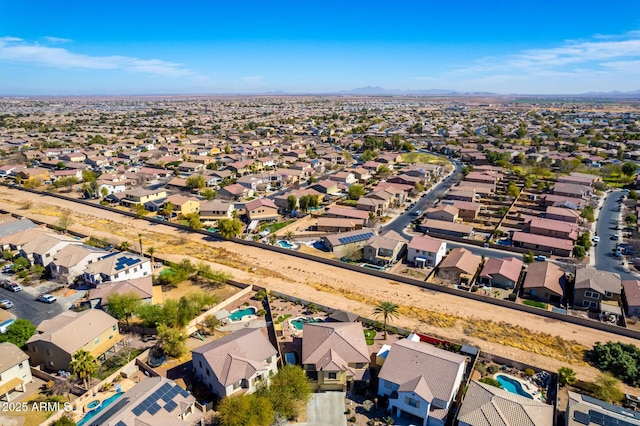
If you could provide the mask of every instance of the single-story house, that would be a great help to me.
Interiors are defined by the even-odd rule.
[[[528,298],[548,303],[554,303],[558,304],[562,302],[566,286],[566,279],[564,271],[553,262],[536,262],[528,266],[526,275],[522,286],[523,290],[523,295]]]

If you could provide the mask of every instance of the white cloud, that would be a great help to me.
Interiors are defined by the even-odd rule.
[[[60,47],[41,46],[36,43],[29,43],[15,37],[0,37],[0,62],[17,62],[33,64],[48,67],[67,69],[119,70],[169,77],[177,77],[194,76],[198,73],[185,68],[180,64],[157,59],[143,59],[125,56],[94,56],[76,53]]]
[[[60,44],[69,43],[73,41],[70,39],[57,37],[49,36],[45,36],[44,39],[50,43],[55,44]]]

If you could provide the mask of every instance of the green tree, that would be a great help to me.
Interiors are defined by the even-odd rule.
[[[214,199],[216,195],[216,191],[215,191],[210,188],[207,188],[200,192],[200,194],[205,200],[210,201]]]
[[[124,321],[126,325],[129,325],[129,320],[136,311],[141,303],[139,295],[132,291],[125,293],[113,293],[108,297],[106,305],[109,313],[119,321]]]
[[[507,186],[507,190],[506,190],[508,195],[514,198],[518,197],[520,193],[520,190],[515,183],[516,182],[510,181],[508,185]]]
[[[14,260],[12,270],[15,272],[19,272],[28,269],[30,265],[29,260],[24,257],[21,256]]]
[[[561,367],[558,372],[559,381],[561,385],[572,385],[576,380],[576,374],[571,368],[567,367]]]
[[[305,409],[307,401],[311,396],[312,391],[305,371],[300,367],[295,365],[287,364],[271,379],[271,383],[267,393],[275,412],[279,415],[287,419],[293,419],[297,417],[301,411]]]
[[[348,193],[349,199],[353,200],[357,200],[364,195],[365,191],[363,186],[359,184],[354,184],[356,185],[351,185],[348,189]]]
[[[580,260],[584,259],[585,256],[586,258],[586,252],[585,247],[584,247],[580,245],[575,245],[573,248],[572,252],[574,256],[575,257]]]
[[[585,206],[581,212],[581,217],[588,221],[590,223],[594,222],[595,220],[595,215],[594,208],[591,206]]]
[[[228,240],[237,237],[241,233],[243,226],[239,219],[235,218],[233,219],[223,219],[219,221],[218,226],[218,231],[223,238]]]
[[[300,210],[307,212],[309,208],[310,201],[310,197],[309,195],[305,195],[301,197],[300,197],[298,201]]]
[[[287,206],[289,211],[291,211],[295,210],[297,203],[297,199],[295,195],[289,195],[287,198]]]
[[[200,175],[196,175],[190,176],[186,179],[185,184],[189,189],[201,189],[206,187],[206,181],[204,177],[205,176],[198,174]]]
[[[180,327],[184,327],[193,319],[200,313],[200,308],[193,303],[186,296],[182,296],[178,302],[178,309],[177,313],[176,324]]]
[[[71,418],[70,417],[71,413],[67,413],[55,421],[49,424],[51,425],[48,426],[76,426],[76,422]]]
[[[624,175],[628,177],[629,177],[633,176],[636,172],[639,166],[635,163],[631,162],[627,162],[622,165],[622,169],[621,170]]]
[[[634,190],[631,190],[628,195],[628,198],[632,200],[636,200],[640,198],[640,194],[638,194],[638,192]]]
[[[374,310],[374,316],[378,319],[381,315],[383,319],[384,335],[385,340],[387,336],[387,325],[388,319],[393,318],[397,319],[399,314],[398,312],[399,306],[393,302],[387,301],[379,301],[376,306]]]
[[[221,400],[217,408],[216,420],[220,426],[269,426],[273,424],[275,417],[274,410],[270,401],[267,397],[256,394],[251,394],[247,395],[240,395],[227,397]]]
[[[152,265],[153,264],[155,263],[155,259],[154,256],[156,252],[156,249],[152,246],[148,248],[147,249],[147,253],[149,254]]]
[[[68,229],[73,223],[73,219],[71,216],[71,212],[68,210],[64,209],[61,213],[62,213],[58,221],[58,226],[62,229],[63,233],[67,233]]]
[[[587,252],[592,246],[591,237],[589,231],[586,231],[579,235],[579,236],[576,242],[576,244],[583,246]]]
[[[527,126],[525,122],[521,122],[517,130],[516,131],[516,135],[520,138],[524,138],[527,134]]]
[[[159,324],[157,328],[159,343],[166,354],[174,358],[178,358],[186,352],[185,343],[187,337],[183,330],[181,329],[171,327],[165,324]]]
[[[227,155],[232,153],[232,150],[230,146],[229,145],[225,145],[224,149],[224,153],[227,154]]]
[[[632,213],[633,214],[628,214],[624,219],[626,224],[631,227],[635,225],[637,222],[637,217],[636,215]]]
[[[213,315],[207,315],[203,320],[203,325],[208,329],[212,335],[221,324],[221,321]]]
[[[168,201],[166,202],[165,202],[160,210],[160,213],[167,218],[171,217],[175,208],[174,204],[172,202]]]
[[[317,209],[319,206],[320,202],[319,195],[315,194],[314,195],[310,195],[309,203],[309,207],[315,209]]]
[[[377,170],[376,175],[382,178],[384,178],[388,177],[391,173],[391,171],[388,166],[384,165],[380,165]]]
[[[417,195],[418,194],[422,193],[425,189],[424,185],[420,182],[416,182],[414,185],[414,191]]]
[[[203,228],[204,226],[200,219],[200,217],[198,213],[191,213],[187,215],[186,215],[185,219],[186,219],[190,228],[194,230],[199,230]]]
[[[479,382],[493,386],[498,388],[502,388],[502,384],[497,380],[491,377],[485,377],[480,379],[479,378]]]
[[[9,342],[14,344],[19,347],[23,347],[32,335],[33,336],[36,332],[36,326],[26,319],[17,319],[8,327],[6,332],[0,335],[0,343],[5,342]]]
[[[624,394],[621,390],[619,381],[611,375],[607,373],[602,373],[596,378],[595,387],[593,391],[596,398],[609,403],[621,402],[624,398]]]
[[[81,349],[74,353],[70,364],[69,365],[71,372],[83,381],[85,389],[88,389],[91,377],[98,371],[98,365],[94,357],[87,351]]]

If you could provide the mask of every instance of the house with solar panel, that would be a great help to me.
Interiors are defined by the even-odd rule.
[[[267,337],[265,330],[258,328],[245,328],[208,343],[192,351],[192,359],[195,376],[201,382],[212,392],[222,398],[239,392],[250,393],[255,392],[259,384],[269,384],[269,378],[277,372],[277,366],[278,352]]]
[[[85,269],[82,276],[84,282],[96,286],[103,282],[112,282],[121,281],[144,277],[152,275],[152,268],[150,260],[139,256],[129,252],[113,252],[103,257],[99,260],[88,265]]]
[[[597,425],[612,426],[640,426],[640,412],[624,408],[584,395],[569,391],[567,406],[565,413],[566,426],[593,426]]]
[[[361,229],[355,231],[340,233],[323,237],[321,240],[325,248],[330,252],[334,253],[337,257],[341,257],[353,251],[362,249],[375,234],[371,229]]]
[[[130,426],[149,425],[160,426],[167,425],[176,426],[199,425],[203,424],[203,412],[199,409],[194,396],[189,392],[183,389],[172,380],[162,377],[151,377],[142,380],[107,407],[99,411],[97,415],[86,422],[84,426],[101,426],[105,425],[120,426]]]

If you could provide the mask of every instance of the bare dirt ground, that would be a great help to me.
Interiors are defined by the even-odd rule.
[[[178,261],[188,256],[195,262],[209,262],[213,269],[231,272],[236,280],[260,285],[318,303],[372,317],[374,304],[381,300],[388,300],[400,305],[399,318],[390,320],[392,324],[455,341],[475,345],[488,352],[555,371],[562,366],[571,365],[581,380],[594,380],[599,372],[582,361],[583,351],[591,348],[596,341],[621,341],[640,345],[639,341],[588,328],[415,287],[305,260],[231,242],[206,241],[204,236],[180,231],[161,225],[156,225],[74,203],[0,187],[0,201],[3,209],[54,225],[65,208],[73,217],[72,230],[116,243],[127,240],[134,251],[139,250],[138,235],[142,237],[144,251],[153,246],[157,257]]]

